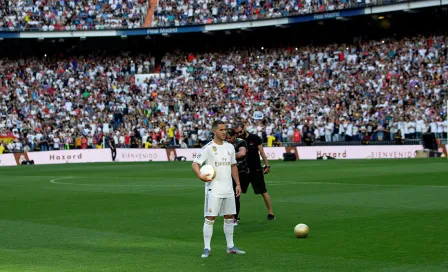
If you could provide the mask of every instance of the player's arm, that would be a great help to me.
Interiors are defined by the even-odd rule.
[[[240,196],[241,192],[240,182],[239,178],[239,174],[238,169],[236,164],[232,164],[231,169],[231,173],[234,180],[236,184],[235,192],[237,197]]]
[[[238,159],[245,157],[247,154],[247,150],[248,150],[246,141],[242,140],[239,145],[238,151],[235,155],[237,160]]]
[[[208,156],[207,157],[208,154],[206,149],[203,149],[199,155],[195,158],[192,164],[192,168],[197,177],[201,180],[205,182],[208,182],[212,180],[210,176],[209,178],[209,175],[202,175],[200,172],[200,166],[207,160]]]
[[[235,192],[236,197],[240,196],[241,192],[241,188],[240,184],[239,173],[237,165],[235,150],[232,147],[231,161],[232,165],[231,166],[231,174],[236,185]]]
[[[258,149],[261,156],[265,164],[265,168],[266,167],[264,171],[264,174],[268,174],[270,170],[270,166],[265,153],[264,150],[263,146],[261,143],[259,146],[258,144]]]
[[[242,158],[246,156],[247,151],[246,147],[242,147],[244,146],[240,147],[239,146],[238,152],[235,154],[236,158],[237,159],[238,159]]]

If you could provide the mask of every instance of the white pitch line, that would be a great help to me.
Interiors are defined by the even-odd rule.
[[[401,184],[367,184],[351,183],[329,182],[318,182],[320,181],[312,182],[311,182],[289,181],[284,181],[284,183],[279,182],[273,183],[268,183],[268,185],[298,184],[317,185],[337,185],[356,186],[360,186],[381,187],[419,187],[438,188],[448,188],[448,185],[423,185]]]
[[[448,186],[440,185],[417,185],[395,184],[368,184],[350,183],[328,182],[311,182],[289,181],[277,181],[279,182],[269,183],[268,181],[267,185],[272,186],[297,185],[333,185],[356,186],[381,187],[416,187],[439,188],[448,188]],[[187,184],[177,184],[179,185],[171,184],[82,184],[78,183],[58,182],[60,180],[83,178],[81,177],[63,177],[50,180],[50,183],[64,185],[88,186],[95,187],[202,187],[205,185]],[[100,177],[103,178],[109,178],[107,177]]]
[[[182,185],[166,184],[162,184],[158,185],[154,184],[86,184],[74,183],[60,182],[56,182],[59,180],[72,179],[79,178],[81,177],[62,177],[64,178],[59,178],[50,180],[50,183],[64,185],[73,185],[82,186],[103,187],[203,187],[203,185],[196,185],[190,184],[192,185],[186,184]]]

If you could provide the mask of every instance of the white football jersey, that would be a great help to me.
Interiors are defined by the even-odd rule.
[[[213,166],[216,172],[216,177],[210,182],[205,183],[205,188],[206,194],[210,194],[215,197],[224,198],[230,197],[234,195],[231,172],[231,166],[236,163],[235,151],[233,145],[227,142],[225,142],[221,145],[216,144],[213,140],[203,147],[201,152],[193,161],[201,165],[205,163],[206,164]]]

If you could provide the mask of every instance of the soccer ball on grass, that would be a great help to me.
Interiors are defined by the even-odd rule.
[[[309,232],[309,227],[305,224],[301,223],[297,225],[296,225],[294,229],[294,233],[297,238],[306,238],[308,236]]]

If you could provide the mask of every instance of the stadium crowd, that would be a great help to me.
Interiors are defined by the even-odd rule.
[[[209,24],[274,18],[323,12],[330,12],[344,9],[386,4],[394,2],[402,2],[405,0],[302,0],[261,0],[226,0],[222,1],[200,0],[189,1],[179,0],[161,0],[155,9],[152,27],[171,26],[181,26],[193,24]]]
[[[148,9],[147,2],[143,0],[91,0],[87,1],[67,0],[39,0],[35,1],[25,0],[16,0],[12,1],[4,0],[0,0],[0,30],[32,30],[47,31],[80,30],[97,30],[106,29],[137,28],[141,26]]]
[[[108,146],[107,137],[114,137],[118,147],[153,147],[174,144],[184,147],[204,144],[211,137],[210,124],[212,119],[221,119],[231,124],[241,120],[246,122],[249,131],[259,134],[269,145],[280,142],[304,143],[342,141],[417,139],[426,131],[434,132],[438,138],[445,137],[448,129],[446,100],[448,85],[448,36],[415,37],[410,38],[370,41],[356,45],[334,44],[318,47],[314,46],[279,48],[232,49],[225,53],[204,53],[200,54],[177,52],[165,55],[162,60],[162,73],[135,84],[135,74],[146,74],[151,71],[151,61],[142,57],[118,56],[114,58],[85,57],[73,58],[60,56],[56,58],[0,59],[0,74],[5,75],[0,84],[0,136],[16,138],[11,142],[2,145],[9,150],[41,150],[71,148],[95,148],[103,142]]]
[[[35,1],[25,0],[0,0],[0,30],[37,30],[41,31],[90,30],[138,28],[142,26],[149,8],[149,0],[90,0],[86,1],[70,0],[39,0]],[[219,0],[215,1],[205,0],[193,0],[189,1],[179,0],[160,0],[155,8],[151,27],[180,26],[191,24],[209,24],[272,18],[322,12],[329,12],[343,9],[385,4],[406,1],[404,0],[288,0],[284,1],[272,0],[255,1],[237,0]]]

